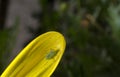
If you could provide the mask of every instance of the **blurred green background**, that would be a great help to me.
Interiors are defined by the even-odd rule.
[[[120,0],[38,0],[40,10],[32,12],[31,16],[39,22],[37,25],[37,29],[33,29],[32,27],[27,27],[27,29],[32,36],[33,37],[24,43],[23,48],[34,38],[43,33],[52,30],[60,32],[65,36],[67,42],[67,46],[65,52],[65,53],[60,63],[55,71],[51,77],[120,77]],[[10,2],[10,0],[0,0],[1,1],[0,6],[0,73],[4,72],[3,71],[9,63],[11,52],[13,51],[14,45],[15,44],[16,44],[17,39],[16,39],[19,27],[20,21],[19,17],[16,17],[16,19],[12,27],[8,28],[5,27],[5,23],[8,5],[8,2]]]

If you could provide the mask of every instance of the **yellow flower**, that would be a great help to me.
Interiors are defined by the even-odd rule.
[[[50,31],[50,32],[45,33],[41,35],[36,38],[22,50],[19,54],[11,63],[2,74],[1,77],[50,77],[52,73],[53,73],[59,62],[64,52],[65,47],[66,43],[64,38],[62,34],[59,33],[54,31]]]

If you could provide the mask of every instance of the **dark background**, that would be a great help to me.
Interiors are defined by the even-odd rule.
[[[23,43],[22,48],[23,48],[33,39],[39,35],[45,32],[53,30],[62,33],[65,37],[67,42],[67,46],[65,52],[65,53],[60,63],[55,71],[51,77],[120,77],[120,1],[118,0],[37,0],[39,9],[30,13],[32,15],[29,15],[39,23],[35,24],[32,24],[32,26],[26,26],[25,30],[31,34],[31,38],[28,39]],[[19,28],[20,28],[21,20],[19,16],[15,18],[14,22],[11,27],[6,27],[6,22],[7,18],[9,7],[11,0],[0,0],[0,73],[2,73],[9,63],[11,59],[11,57],[10,56],[19,51],[13,51],[15,47],[17,41],[21,40],[18,40]],[[17,12],[21,11],[18,8]],[[35,26],[38,28],[33,28]]]

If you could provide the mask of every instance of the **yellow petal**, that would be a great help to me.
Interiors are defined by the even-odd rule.
[[[65,47],[66,43],[64,38],[62,34],[59,33],[54,31],[50,31],[50,32],[45,33],[39,36],[35,39],[22,50],[19,54],[11,63],[3,73],[1,76],[2,77],[50,77],[50,76],[54,71],[58,64],[64,52]]]

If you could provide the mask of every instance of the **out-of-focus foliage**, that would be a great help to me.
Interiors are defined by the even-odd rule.
[[[52,77],[119,77],[120,75],[120,55],[120,27],[120,1],[118,0],[39,0],[41,10],[40,11],[33,14],[33,18],[34,16],[39,22],[38,29],[35,31],[30,28],[30,31],[35,35],[34,37],[38,36],[37,35],[50,30],[55,30],[59,31],[65,35],[67,42],[67,46],[66,51],[62,60],[56,71],[54,73]]]
[[[18,27],[19,21],[17,18],[13,26],[14,27],[9,28],[5,28],[0,30],[0,73],[4,72],[3,71],[7,66],[9,62],[11,53],[10,53],[13,49],[15,45],[15,40],[18,32],[16,31],[18,31]]]

